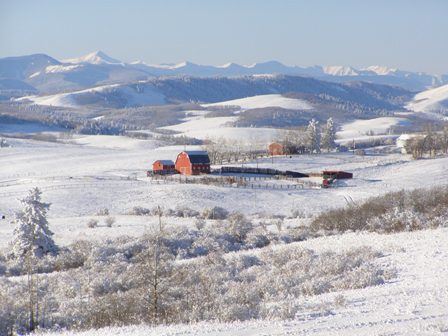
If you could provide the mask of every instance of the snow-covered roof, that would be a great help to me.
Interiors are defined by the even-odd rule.
[[[174,165],[174,162],[171,160],[158,160],[155,162],[159,162],[164,165]]]
[[[206,151],[185,151],[185,154],[186,152],[189,156],[200,155],[208,155],[208,152]]]

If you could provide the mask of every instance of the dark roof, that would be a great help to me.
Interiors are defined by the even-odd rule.
[[[171,160],[157,160],[154,162],[159,162],[163,164],[164,165],[174,165],[174,162]]]
[[[185,151],[189,158],[191,163],[196,164],[210,164],[210,160],[207,152],[205,151]]]

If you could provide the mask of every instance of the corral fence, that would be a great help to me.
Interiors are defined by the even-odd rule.
[[[209,175],[197,176],[187,176],[178,174],[180,175],[150,175],[149,177],[152,184],[168,184],[172,183],[189,184],[196,184],[211,185],[223,187],[257,189],[284,190],[309,189],[319,189],[322,187],[321,183],[299,180],[298,178],[277,176],[276,175],[270,176],[213,176]],[[279,183],[281,180],[293,182],[294,183]]]
[[[303,173],[292,171],[281,171],[276,169],[268,168],[241,167],[224,166],[215,171],[222,174],[226,173],[241,174],[250,174],[267,175],[291,177],[296,178],[300,178],[309,177],[309,175]]]

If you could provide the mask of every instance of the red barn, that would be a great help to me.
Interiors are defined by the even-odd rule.
[[[171,160],[158,160],[153,163],[153,172],[156,174],[171,174],[176,172],[174,162]]]
[[[184,151],[179,153],[177,157],[175,165],[175,169],[181,174],[186,175],[193,175],[206,174],[210,173],[210,160],[207,152],[203,151]]]
[[[278,143],[271,143],[268,147],[268,151],[271,156],[280,155],[284,155],[285,153],[284,147],[282,144]]]

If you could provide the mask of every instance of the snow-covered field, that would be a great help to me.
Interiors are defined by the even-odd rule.
[[[138,326],[107,328],[76,333],[72,331],[54,333],[58,335],[92,336],[157,335],[207,335],[211,336],[250,335],[318,335],[324,336],[363,335],[446,335],[448,331],[448,271],[448,228],[386,235],[371,233],[354,233],[314,239],[293,244],[319,251],[344,251],[352,247],[369,246],[381,251],[385,255],[377,261],[385,268],[396,270],[396,277],[380,286],[329,293],[302,298],[302,309],[298,311],[294,319],[285,321],[257,321],[226,323],[200,323],[189,325],[175,325],[151,327],[142,325]]]
[[[226,101],[217,103],[209,104],[204,104],[203,107],[214,106],[238,106],[243,110],[268,107],[279,107],[287,109],[298,110],[306,110],[314,108],[306,101],[300,99],[290,98],[285,97],[279,94],[271,94],[267,95],[261,95]]]
[[[100,240],[126,235],[138,237],[158,223],[154,216],[137,216],[127,214],[135,206],[152,208],[158,205],[172,209],[178,206],[184,206],[200,211],[207,207],[220,206],[232,211],[240,211],[250,216],[259,213],[270,215],[290,215],[292,210],[302,210],[305,214],[312,215],[331,208],[340,207],[391,191],[439,185],[445,181],[448,168],[448,158],[413,160],[403,154],[375,154],[368,151],[366,156],[356,156],[351,153],[336,153],[287,157],[264,158],[244,165],[307,172],[319,172],[325,169],[334,169],[354,172],[354,179],[339,182],[337,187],[328,189],[273,190],[223,187],[196,184],[156,183],[147,178],[145,172],[156,159],[174,159],[185,146],[162,146],[154,140],[142,140],[121,136],[75,136],[57,143],[7,138],[10,147],[0,149],[0,213],[7,218],[0,221],[0,249],[5,249],[12,236],[13,226],[10,222],[14,212],[20,209],[19,201],[34,185],[42,188],[44,201],[52,203],[49,213],[49,224],[57,244],[66,245],[78,240]],[[382,270],[397,270],[392,279],[379,286],[301,297],[301,307],[294,319],[285,321],[269,320],[223,323],[202,322],[190,325],[116,327],[77,333],[72,331],[56,333],[64,335],[224,335],[442,335],[448,333],[448,281],[448,244],[448,228],[384,235],[372,233],[353,233],[312,239],[292,244],[305,249],[312,249],[320,253],[326,251],[341,252],[353,247],[370,246],[384,255],[376,261]],[[192,218],[165,217],[163,221],[169,226],[194,226]],[[378,132],[383,132],[395,122],[402,122],[397,118],[367,123],[366,129],[376,125]],[[115,221],[111,228],[106,226],[104,216],[98,216],[97,211],[107,207]],[[193,113],[185,123],[205,121],[200,114]],[[88,229],[87,222],[91,219],[98,219],[98,227]],[[363,128],[352,124],[346,130]],[[290,219],[284,225],[294,225],[295,220]],[[307,223],[306,219],[296,219],[297,223]],[[248,139],[248,134],[241,133],[242,139]],[[196,145],[186,149],[200,149]]]
[[[84,136],[69,140],[73,143],[51,143],[29,140],[7,139],[12,147],[1,149],[0,164],[0,212],[6,215],[8,219],[0,221],[0,246],[4,246],[11,236],[13,227],[9,223],[14,212],[20,208],[19,198],[23,197],[29,189],[35,186],[42,188],[44,200],[53,203],[49,213],[50,224],[57,235],[67,242],[87,232],[86,219],[105,207],[109,208],[112,215],[120,218],[136,205],[151,208],[158,205],[170,208],[186,206],[200,211],[206,207],[222,206],[231,211],[240,211],[248,215],[257,213],[290,215],[293,208],[311,214],[331,208],[345,206],[350,199],[356,202],[394,190],[418,188],[424,186],[438,185],[445,180],[448,167],[448,158],[414,161],[400,154],[378,154],[362,156],[355,156],[350,153],[294,156],[290,158],[260,159],[247,165],[305,172],[319,172],[325,169],[338,169],[353,172],[354,178],[333,189],[273,190],[221,187],[196,184],[178,184],[174,182],[163,184],[151,183],[145,173],[156,159],[174,159],[184,146],[157,147],[152,140],[138,140],[125,137],[93,136]],[[130,228],[127,233],[137,235],[141,232],[143,223],[133,217],[128,217]],[[192,146],[187,148],[200,149]]]
[[[391,127],[408,123],[408,120],[404,118],[390,117],[382,117],[378,118],[364,120],[358,120],[342,125],[341,130],[337,134],[338,139],[346,139],[357,138],[368,135],[381,135],[388,134]]]

